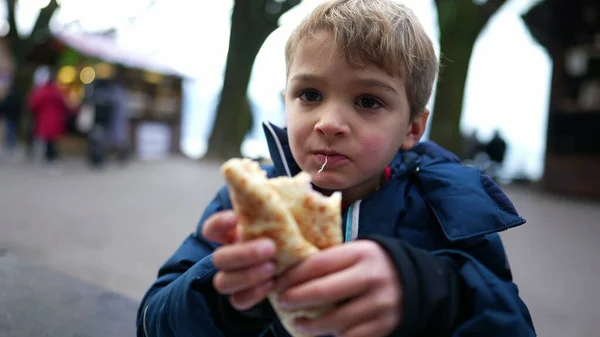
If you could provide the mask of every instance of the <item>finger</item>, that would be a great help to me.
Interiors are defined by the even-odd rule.
[[[275,266],[273,262],[267,262],[263,264],[252,268],[240,270],[241,271],[225,272],[220,271],[214,276],[213,283],[216,290],[223,294],[231,295],[232,294],[259,285],[272,278],[273,278],[275,270]]]
[[[202,235],[209,240],[218,243],[223,244],[235,242],[237,235],[237,217],[233,211],[223,211],[214,214],[206,220],[202,227]]]
[[[253,307],[264,300],[270,292],[274,291],[274,282],[270,280],[256,287],[243,291],[233,294],[230,298],[230,302],[232,306],[236,309],[240,311],[247,310]]]
[[[225,271],[229,271],[246,268],[262,264],[270,260],[274,257],[276,249],[274,242],[269,239],[259,239],[251,241],[242,242],[220,247],[215,250],[213,257],[213,264],[219,269]]]
[[[303,320],[297,321],[300,329],[308,333],[319,334],[334,334],[346,331],[353,327],[373,320],[383,316],[387,312],[394,313],[398,310],[392,310],[396,304],[395,300],[380,296],[374,297],[371,292],[366,294],[337,307],[324,315],[318,318],[310,320]]]
[[[317,253],[307,258],[297,266],[284,273],[277,281],[276,287],[280,292],[288,288],[303,283],[309,280],[321,277],[345,269],[359,261],[361,257],[360,245],[355,244],[346,244],[330,248]]]
[[[300,309],[332,305],[356,296],[367,291],[369,286],[368,279],[368,275],[362,268],[356,267],[352,267],[347,269],[314,279],[291,288],[280,294],[279,299],[279,303],[283,309]]]
[[[352,326],[346,330],[338,334],[339,337],[382,337],[389,336],[397,327],[396,318],[392,315],[385,316],[376,316],[376,319],[367,320],[360,323]]]

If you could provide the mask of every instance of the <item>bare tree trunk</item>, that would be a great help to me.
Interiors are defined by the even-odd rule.
[[[205,158],[212,159],[223,159],[241,156],[240,148],[245,136],[252,126],[252,115],[247,96],[247,90],[254,62],[259,51],[265,40],[278,26],[278,17],[301,1],[291,0],[280,2],[272,0],[237,0],[234,4],[229,45],[224,82],[213,130],[209,140],[208,151]]]
[[[209,142],[207,158],[226,158],[240,156],[240,146],[246,134],[250,129],[252,125],[251,109],[247,98],[247,90],[254,62],[261,47],[267,37],[277,27],[268,25],[257,25],[248,14],[249,1],[237,1],[234,6],[232,17],[232,21],[228,54],[224,81],[214,127]]]
[[[430,127],[430,138],[441,145],[455,153],[460,153],[463,137],[460,132],[460,120],[463,108],[463,102],[467,76],[474,45],[481,31],[491,17],[506,0],[488,0],[484,5],[479,5],[470,0],[458,1],[436,0],[440,33],[440,49],[442,56],[442,70],[437,84],[435,102],[433,112],[433,117]]]
[[[443,56],[442,61],[447,60],[447,64],[443,67],[438,80],[433,112],[433,119],[430,126],[430,138],[441,145],[455,153],[460,153],[462,138],[459,128],[463,105],[464,93],[468,71],[474,43],[476,39],[478,32],[475,27],[468,27],[473,30],[468,32],[471,36],[460,36],[460,40],[456,35],[449,35],[449,33],[440,33],[440,50]],[[464,24],[463,29],[467,29],[468,24]]]
[[[11,86],[16,89],[22,102],[26,103],[26,97],[31,89],[33,76],[33,67],[27,63],[27,59],[36,44],[42,42],[52,36],[49,27],[50,21],[54,13],[59,6],[56,0],[51,0],[46,7],[42,8],[40,12],[29,37],[21,37],[18,31],[16,21],[16,0],[6,0],[8,21],[10,28],[7,38],[9,43],[13,59],[13,76]],[[30,122],[27,108],[25,104],[22,104],[23,110],[21,121],[21,134],[29,137],[27,129]]]

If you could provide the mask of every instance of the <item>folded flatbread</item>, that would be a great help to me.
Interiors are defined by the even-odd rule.
[[[275,242],[277,249],[275,261],[277,276],[310,255],[327,248],[342,243],[341,222],[341,193],[337,192],[328,197],[313,190],[311,184],[311,176],[304,171],[293,177],[280,177],[269,179],[257,163],[250,160],[233,158],[223,164],[221,171],[227,182],[233,207],[238,216],[243,241],[266,237],[271,239]],[[281,309],[277,304],[277,293],[273,292],[267,297],[283,325],[293,337],[313,337],[293,330],[294,320],[301,317],[316,318],[332,308],[315,308],[308,310],[289,311]]]

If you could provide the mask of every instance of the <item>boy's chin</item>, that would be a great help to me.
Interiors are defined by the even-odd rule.
[[[344,190],[345,186],[335,179],[331,179],[335,177],[329,177],[325,174],[321,173],[322,174],[316,174],[312,176],[312,184],[319,190],[325,194],[330,194],[334,192]]]

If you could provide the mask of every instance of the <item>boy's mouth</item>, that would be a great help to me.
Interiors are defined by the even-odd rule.
[[[316,151],[312,153],[314,157],[318,163],[323,164],[327,159],[327,166],[333,165],[337,165],[342,164],[348,161],[348,157],[340,153],[332,151]]]

